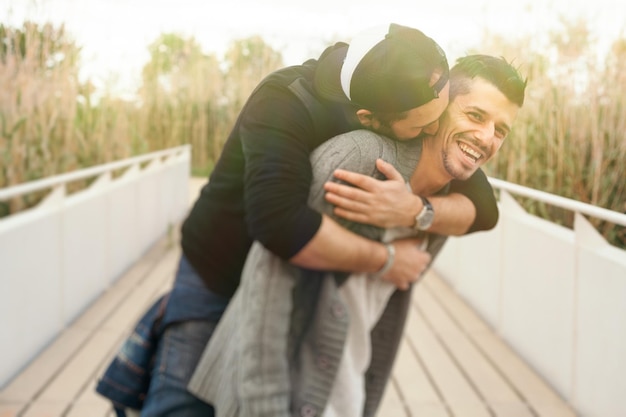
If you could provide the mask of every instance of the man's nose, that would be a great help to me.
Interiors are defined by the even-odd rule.
[[[492,120],[481,125],[481,127],[475,131],[475,137],[480,141],[485,144],[491,143],[495,135],[495,124]]]

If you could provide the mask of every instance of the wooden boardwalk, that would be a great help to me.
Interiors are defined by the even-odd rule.
[[[433,272],[429,272],[414,292],[414,301],[396,365],[379,414],[384,417],[573,417],[577,414],[522,360]],[[170,287],[180,253],[175,235],[160,240],[129,270],[27,367],[0,391],[0,417],[110,417],[114,415],[108,402],[94,392],[97,380],[123,340],[147,306]]]

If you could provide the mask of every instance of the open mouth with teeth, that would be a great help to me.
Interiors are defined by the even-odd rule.
[[[460,149],[466,157],[475,163],[479,161],[483,156],[482,154],[475,150],[470,147],[464,143],[458,141],[458,145]]]

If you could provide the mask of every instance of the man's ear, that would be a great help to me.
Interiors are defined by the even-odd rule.
[[[362,126],[367,127],[367,128],[374,127],[373,125],[374,121],[374,116],[371,111],[364,109],[359,109],[356,113],[358,119]]]

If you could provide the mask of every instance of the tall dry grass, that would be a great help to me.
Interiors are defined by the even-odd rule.
[[[551,34],[548,44],[538,44],[530,37],[513,42],[493,37],[486,37],[481,51],[501,55],[515,63],[528,78],[527,97],[511,134],[498,155],[486,168],[489,175],[537,189],[620,212],[626,212],[626,39],[616,39],[608,53],[599,55],[597,46],[584,21],[564,22],[562,30]],[[527,210],[567,226],[573,224],[573,214],[547,205],[519,199]],[[591,219],[600,231],[612,242],[622,246],[626,243],[625,228]]]
[[[151,59],[144,68],[136,100],[124,100],[107,91],[96,91],[89,82],[79,83],[79,48],[61,27],[25,23],[20,29],[0,26],[0,188],[152,151],[188,143],[193,146],[192,165],[196,173],[208,175],[220,153],[224,142],[244,101],[261,78],[283,65],[281,55],[266,45],[259,36],[233,42],[224,61],[220,61],[214,56],[204,54],[194,39],[185,39],[173,34],[164,34],[150,46]],[[34,204],[43,197],[40,193],[0,203],[0,216],[17,211]],[[83,188],[88,183],[81,182],[70,185],[70,191]]]
[[[27,23],[19,29],[0,27],[2,46],[0,58],[0,181],[1,188],[129,156],[128,141],[125,127],[129,124],[128,114],[116,106],[92,104],[90,85],[81,85],[78,76],[79,49],[66,33],[63,27]],[[0,212],[14,212],[35,203],[42,196],[38,194],[14,199],[0,207]],[[74,183],[73,188],[82,186]]]
[[[70,170],[76,167],[75,161],[72,157],[74,142],[72,138],[72,125],[76,109],[76,98],[78,91],[77,73],[73,64],[76,51],[58,51],[54,54],[55,44],[62,43],[65,35],[63,28],[56,29],[48,24],[40,28],[35,25],[26,24],[21,32],[0,28],[3,39],[3,52],[0,63],[0,155],[2,162],[0,173],[0,186],[11,185],[46,176],[56,172],[58,168],[49,163],[56,160],[56,165],[65,170]],[[11,202],[12,210],[18,210],[23,204],[18,199]]]
[[[258,37],[235,41],[222,59],[206,54],[193,39],[185,39],[173,34],[164,34],[150,46],[151,61],[143,68],[141,85],[134,101],[123,100],[78,81],[79,48],[60,26],[26,24],[20,28],[2,28],[0,52],[0,188],[141,153],[186,143],[193,145],[193,170],[204,175],[209,173],[246,98],[262,77],[282,65],[281,56]],[[616,39],[609,54],[598,61],[596,46],[583,22],[566,23],[563,29],[552,34],[546,42],[532,37],[511,41],[487,33],[479,52],[501,55],[514,62],[529,79],[526,101],[512,132],[498,157],[485,168],[490,175],[527,186],[622,212],[626,211],[626,39]],[[556,208],[521,200],[528,210],[566,225],[571,225],[571,214],[559,212]],[[596,222],[599,230],[613,242],[624,246],[625,229]],[[31,197],[0,204],[0,214],[18,210],[33,203],[38,197]]]
[[[219,156],[224,143],[240,110],[248,96],[263,77],[283,65],[281,54],[273,50],[259,37],[254,37],[233,41],[222,62],[212,55],[205,55],[193,39],[184,39],[167,33],[150,46],[151,62],[144,67],[142,75],[143,83],[140,89],[140,105],[136,115],[139,121],[138,135],[149,150],[160,149],[185,143],[191,144],[193,149],[193,168],[199,172],[208,173]]]

